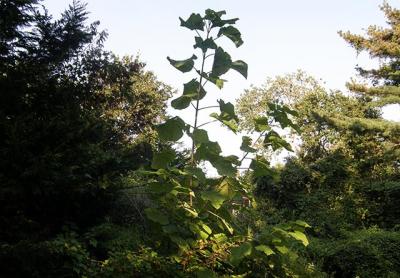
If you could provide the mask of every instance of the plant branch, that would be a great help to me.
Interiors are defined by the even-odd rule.
[[[213,106],[207,106],[199,108],[199,110],[207,109],[212,108],[217,108],[220,106],[216,105],[211,105]]]
[[[195,29],[196,32],[199,37],[202,38],[199,32],[197,32],[199,31]]]
[[[218,121],[219,120],[211,120],[213,121],[209,121],[198,126],[196,127],[199,128],[208,124]]]
[[[256,146],[255,145],[261,138],[265,133],[265,131],[261,132],[257,139],[253,142],[252,147]],[[243,160],[247,158],[247,155],[251,152],[246,152],[244,155],[239,161],[240,165],[243,161]]]

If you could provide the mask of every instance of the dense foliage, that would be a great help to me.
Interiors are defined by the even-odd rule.
[[[334,277],[397,277],[400,273],[398,267],[398,258],[391,256],[399,252],[398,245],[400,213],[397,205],[399,201],[400,156],[399,149],[399,123],[382,119],[380,107],[389,104],[398,104],[398,93],[397,72],[399,43],[397,34],[400,20],[400,12],[384,3],[382,9],[388,20],[388,29],[374,26],[368,28],[366,37],[340,32],[341,36],[359,51],[367,51],[371,58],[380,58],[380,68],[371,70],[356,68],[365,82],[352,80],[348,83],[349,93],[345,94],[335,91],[328,92],[314,79],[301,72],[271,79],[264,86],[246,91],[239,100],[240,108],[240,117],[249,123],[249,118],[260,115],[259,107],[254,108],[259,100],[276,99],[298,111],[299,116],[296,120],[301,132],[298,140],[300,145],[295,156],[287,158],[284,165],[275,167],[279,175],[255,179],[257,196],[264,202],[263,209],[269,218],[269,224],[299,218],[305,220],[312,226],[310,244],[306,254],[324,271]],[[298,94],[291,93],[293,87]]]
[[[40,276],[46,273],[50,276],[58,274],[52,272],[64,264],[64,256],[71,257],[71,264],[86,252],[73,237],[63,235],[73,229],[73,234],[83,232],[104,220],[117,193],[129,171],[150,163],[154,132],[153,126],[164,117],[167,100],[171,93],[170,88],[156,80],[152,73],[144,71],[144,65],[137,60],[127,57],[121,59],[104,50],[102,44],[106,36],[104,32],[97,31],[98,23],[86,24],[87,13],[83,4],[75,1],[62,15],[60,19],[54,20],[34,1],[1,1],[0,106],[0,182],[1,268],[4,275]],[[62,252],[65,247],[66,254],[51,257],[53,253]],[[63,239],[71,244],[64,247]],[[58,275],[66,275],[61,268]]]

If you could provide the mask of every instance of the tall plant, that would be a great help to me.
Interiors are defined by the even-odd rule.
[[[290,275],[291,271],[284,265],[285,258],[295,258],[296,254],[290,250],[296,242],[305,245],[309,244],[303,230],[308,226],[305,222],[298,221],[279,227],[274,227],[252,232],[237,221],[243,211],[250,208],[243,204],[243,200],[254,200],[238,177],[238,169],[249,155],[254,154],[249,167],[254,178],[273,174],[268,164],[257,156],[250,136],[243,136],[240,149],[245,153],[241,159],[236,156],[222,156],[219,143],[210,140],[207,131],[202,128],[205,124],[199,124],[199,113],[211,107],[202,107],[201,102],[207,93],[205,86],[211,83],[221,89],[226,81],[221,76],[233,69],[247,79],[248,65],[243,61],[234,59],[216,42],[221,38],[229,38],[237,48],[243,44],[240,31],[234,26],[238,18],[224,19],[225,11],[214,11],[208,8],[203,15],[192,13],[187,20],[180,18],[181,26],[196,32],[194,48],[199,51],[200,55],[193,54],[190,58],[183,60],[168,59],[171,65],[183,73],[193,72],[196,76],[183,86],[183,94],[172,101],[171,106],[179,110],[194,107],[194,123],[187,123],[177,115],[156,127],[161,141],[176,142],[186,133],[191,139],[190,161],[184,167],[178,168],[171,166],[176,154],[170,149],[155,154],[152,163],[153,171],[142,171],[148,177],[148,189],[155,200],[152,206],[145,210],[147,218],[154,223],[154,229],[163,236],[157,244],[159,249],[172,255],[185,271],[193,272],[210,277],[217,274],[249,274],[253,276],[259,273],[276,273]],[[290,145],[279,136],[270,126],[271,119],[280,123],[282,128],[289,127],[296,128],[288,115],[296,115],[295,111],[275,103],[269,103],[267,116],[256,118],[254,132],[258,134],[258,139],[275,150],[282,147],[290,150]],[[219,99],[218,105],[220,112],[209,115],[236,134],[239,120],[232,103]],[[198,165],[207,160],[217,171],[220,177],[210,180]],[[213,59],[211,69],[206,69],[206,59]],[[200,67],[195,65],[200,59]]]

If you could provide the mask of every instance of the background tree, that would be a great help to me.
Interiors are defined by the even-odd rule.
[[[311,93],[316,93],[325,91],[321,83],[317,80],[302,70],[293,73],[277,76],[274,78],[267,78],[264,84],[259,87],[253,86],[245,91],[237,100],[237,110],[240,120],[240,129],[247,131],[254,128],[254,119],[261,116],[265,116],[268,102],[278,103],[286,105],[292,109],[296,109],[296,105],[302,98]]]
[[[72,268],[64,271],[61,266],[72,258],[84,258],[82,248],[70,242],[67,246],[75,246],[69,255],[64,254],[65,248],[63,241],[48,242],[70,230],[81,234],[95,225],[103,222],[116,195],[116,189],[120,188],[129,172],[150,163],[155,135],[151,136],[154,125],[165,117],[166,100],[171,94],[171,88],[158,81],[153,73],[144,71],[144,64],[129,57],[119,58],[102,48],[107,33],[98,31],[98,22],[86,24],[87,12],[83,3],[76,1],[62,14],[60,19],[55,20],[35,1],[0,1],[0,138],[0,225],[5,228],[0,231],[1,253],[1,268],[4,276],[41,276],[45,274],[52,276],[72,275]],[[33,256],[38,259],[30,261]]]

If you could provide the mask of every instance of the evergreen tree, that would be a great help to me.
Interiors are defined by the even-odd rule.
[[[369,130],[377,132],[381,132],[384,137],[388,138],[395,139],[395,144],[393,147],[399,148],[400,128],[400,124],[395,122],[386,121],[379,117],[374,113],[374,108],[378,107],[382,107],[388,104],[400,104],[400,10],[392,7],[385,3],[380,7],[386,16],[388,26],[385,28],[373,25],[369,26],[365,36],[353,34],[349,32],[339,32],[343,39],[356,49],[358,53],[365,51],[369,54],[371,58],[379,59],[380,65],[377,69],[365,69],[361,67],[356,68],[360,76],[370,83],[360,83],[353,80],[347,84],[349,89],[360,97],[369,100],[369,109],[365,109],[365,119],[357,118],[352,120],[348,119],[336,121],[338,125],[357,126],[365,130]]]

